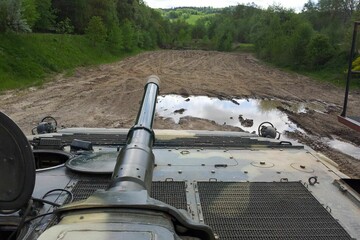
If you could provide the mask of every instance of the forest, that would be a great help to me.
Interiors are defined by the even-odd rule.
[[[316,2],[309,0],[300,12],[274,5],[264,9],[254,4],[239,5],[221,9],[215,9],[210,7],[198,8],[152,9],[140,0],[0,0],[0,53],[4,56],[0,63],[1,81],[5,82],[4,78],[17,80],[21,78],[28,77],[32,79],[43,76],[46,72],[61,71],[65,69],[94,62],[87,58],[97,58],[100,62],[102,57],[107,56],[104,61],[140,51],[159,48],[168,49],[194,49],[228,51],[236,51],[247,50],[252,51],[261,59],[277,66],[331,80],[338,78],[346,69],[354,21],[360,17],[360,0],[320,0]],[[99,59],[95,53],[86,56],[72,65],[68,62],[74,58],[69,55],[68,59],[58,60],[48,63],[46,58],[51,59],[51,52],[37,49],[25,56],[23,52],[17,51],[19,44],[24,46],[22,51],[27,51],[28,40],[33,41],[40,41],[36,48],[55,48],[61,52],[61,47],[79,44],[102,53]],[[23,61],[35,61],[40,58],[47,69],[39,70],[39,74],[32,75],[31,64],[27,63],[24,69],[20,69]],[[3,85],[0,89],[12,88],[11,82],[8,87]],[[46,51],[42,57],[32,55],[40,53]]]

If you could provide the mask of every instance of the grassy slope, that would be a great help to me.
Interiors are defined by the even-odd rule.
[[[3,90],[41,84],[47,76],[51,73],[72,69],[78,66],[83,66],[114,61],[120,58],[107,50],[103,47],[97,46],[93,46],[84,36],[74,35],[36,34],[0,34],[0,91]]]
[[[36,34],[0,34],[0,91],[8,89],[20,88],[43,83],[48,75],[55,72],[69,71],[76,67],[110,62],[118,60],[125,55],[113,54],[104,47],[92,46],[84,36],[74,35]],[[319,71],[296,71],[319,80],[331,82],[337,85],[345,86],[345,78],[344,69],[339,69],[338,66],[325,68]],[[235,51],[253,52],[252,45],[239,44],[235,47]],[[352,88],[360,88],[360,80],[358,79],[352,81]]]
[[[211,13],[211,14],[192,15],[188,16],[190,17],[186,19],[186,22],[191,25],[195,25],[197,20],[205,17],[213,16],[217,15],[215,13]]]
[[[330,63],[325,67],[315,70],[302,70],[286,67],[282,67],[267,61],[263,60],[263,64],[264,63],[272,67],[281,69],[288,72],[297,73],[307,76],[317,81],[324,82],[329,82],[337,86],[345,88],[346,84],[346,80],[347,64],[346,62],[340,61],[341,63],[335,61],[335,62]],[[233,51],[237,52],[252,53],[256,55],[253,44],[243,43],[238,43],[233,45]],[[350,90],[360,89],[360,76],[353,76],[350,85]]]

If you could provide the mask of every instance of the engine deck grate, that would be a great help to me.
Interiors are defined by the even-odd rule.
[[[182,209],[187,209],[186,193],[185,188],[185,182],[175,181],[170,181],[166,182],[152,182],[151,197],[164,202],[177,208]],[[96,178],[81,180],[78,181],[72,190],[73,196],[75,201],[83,200],[87,198],[97,190],[100,189],[104,189],[108,186],[110,179],[108,178],[96,177]]]
[[[199,194],[205,223],[211,226],[221,239],[352,239],[340,225],[330,214],[311,194],[300,182],[289,182],[285,183],[275,182],[268,183],[262,182],[251,183],[247,182],[198,182]]]
[[[188,148],[205,147],[212,147],[219,148],[217,147],[232,148],[232,147],[239,148],[248,148],[258,146],[273,148],[290,148],[301,149],[304,147],[300,145],[293,145],[288,142],[282,142],[270,141],[266,139],[254,137],[243,137],[221,136],[197,136],[189,138],[182,138],[180,137],[172,139],[155,139],[154,148],[161,148],[165,147],[167,148],[184,147]],[[56,136],[56,141],[60,141],[63,146],[68,145],[75,139],[86,141],[90,141],[94,145],[102,145],[123,146],[126,142],[126,134],[86,134],[76,133],[76,134]],[[47,145],[42,145],[42,141],[48,141],[49,138],[32,139],[31,142],[38,148],[47,148]]]
[[[197,184],[205,223],[212,227],[215,233],[219,235],[220,239],[335,239],[352,239],[337,221],[331,215],[312,195],[300,182],[289,182],[283,183],[275,182],[199,182]],[[187,209],[186,192],[185,182],[177,181],[169,182],[153,182],[151,196],[159,200],[181,209]],[[110,181],[109,177],[80,178],[72,190],[74,202],[85,199],[98,189],[105,189]]]

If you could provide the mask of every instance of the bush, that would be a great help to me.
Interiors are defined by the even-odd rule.
[[[291,42],[291,60],[290,64],[298,66],[301,66],[306,65],[306,59],[307,55],[305,50],[309,44],[312,38],[313,34],[314,31],[309,23],[305,22],[301,24],[300,24],[294,29],[294,33],[292,34],[290,44]]]
[[[150,49],[154,48],[155,44],[150,33],[146,31],[138,31],[137,33],[137,37],[138,47],[142,49]]]
[[[70,19],[68,18],[67,18],[64,20],[59,22],[56,27],[56,32],[62,34],[70,34],[74,32],[74,26],[72,24]]]
[[[23,17],[30,28],[32,28],[39,18],[40,16],[36,8],[36,2],[35,4],[34,0],[22,0],[21,3],[21,12]]]
[[[0,27],[1,32],[5,32],[9,30],[11,31],[20,32],[31,32],[31,29],[29,25],[23,15],[23,11],[21,3],[19,0],[6,0],[8,1],[4,1],[0,2],[0,15],[1,19],[0,22],[1,26]]]
[[[121,28],[116,25],[114,25],[110,30],[109,32],[107,41],[110,48],[113,53],[120,53],[123,48],[123,38]]]
[[[121,26],[121,30],[123,35],[123,48],[124,50],[129,52],[135,49],[135,47],[137,44],[135,30],[132,23],[129,21],[125,21],[125,23]]]
[[[333,47],[330,43],[330,42],[329,38],[325,35],[321,34],[316,34],[310,41],[310,42],[307,48],[308,60],[308,64],[314,68],[317,68],[324,65],[333,57],[335,52]]]
[[[55,29],[55,23],[56,18],[55,11],[52,7],[52,3],[51,0],[35,0],[37,12],[39,13],[39,18],[35,23],[33,27],[33,30],[43,32],[47,32],[54,31]]]
[[[218,39],[217,44],[217,50],[222,51],[230,51],[232,48],[233,38],[230,32],[224,32],[222,36]]]
[[[93,16],[90,20],[88,26],[85,31],[85,33],[87,37],[92,43],[95,47],[95,45],[100,45],[104,43],[106,39],[107,35],[107,31],[105,26],[101,17],[97,16]]]

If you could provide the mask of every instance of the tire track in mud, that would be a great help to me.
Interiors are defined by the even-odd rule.
[[[188,93],[198,95],[216,93],[225,94],[231,97],[250,97],[254,95],[258,97],[276,97],[290,100],[294,99],[304,101],[319,98],[324,101],[340,105],[342,100],[342,94],[340,90],[328,85],[315,82],[305,77],[280,71],[265,65],[249,54],[243,54],[199,51],[157,51],[143,53],[116,63],[89,68],[79,68],[73,76],[65,78],[60,75],[54,80],[35,90],[13,91],[6,93],[3,102],[3,110],[11,115],[16,114],[15,120],[21,120],[22,115],[39,115],[43,113],[36,111],[30,114],[26,111],[18,114],[12,109],[25,110],[24,104],[31,103],[41,107],[42,111],[51,112],[69,111],[69,106],[81,112],[85,105],[89,108],[100,103],[99,107],[113,109],[112,105],[117,104],[121,107],[130,100],[128,95],[134,95],[142,87],[145,77],[152,74],[158,74],[162,81],[161,93],[175,93],[184,88]],[[11,94],[16,95],[15,97],[5,97]]]
[[[48,82],[41,87],[34,87],[23,90],[17,90],[5,92],[0,95],[0,109],[16,121],[24,132],[28,134],[41,118],[47,115],[51,115],[58,119],[59,123],[67,127],[130,127],[135,119],[146,77],[153,74],[159,75],[161,82],[160,94],[174,93],[188,95],[205,95],[230,99],[235,98],[276,98],[301,102],[319,101],[336,107],[332,110],[325,114],[291,114],[299,126],[305,126],[312,135],[325,136],[335,135],[356,143],[360,142],[359,134],[337,123],[336,116],[340,113],[343,99],[344,90],[327,83],[321,83],[300,75],[282,71],[262,63],[252,55],[247,53],[229,53],[210,51],[191,51],[162,50],[139,54],[115,63],[85,68],[78,68],[73,76],[65,77],[61,74],[55,76],[53,80]],[[223,127],[210,124],[189,124],[182,126],[175,125],[170,121],[158,118],[154,125],[160,128],[192,128],[223,129]],[[360,91],[356,91],[349,97],[352,107],[349,111],[360,113]],[[190,122],[197,119],[189,119]]]

